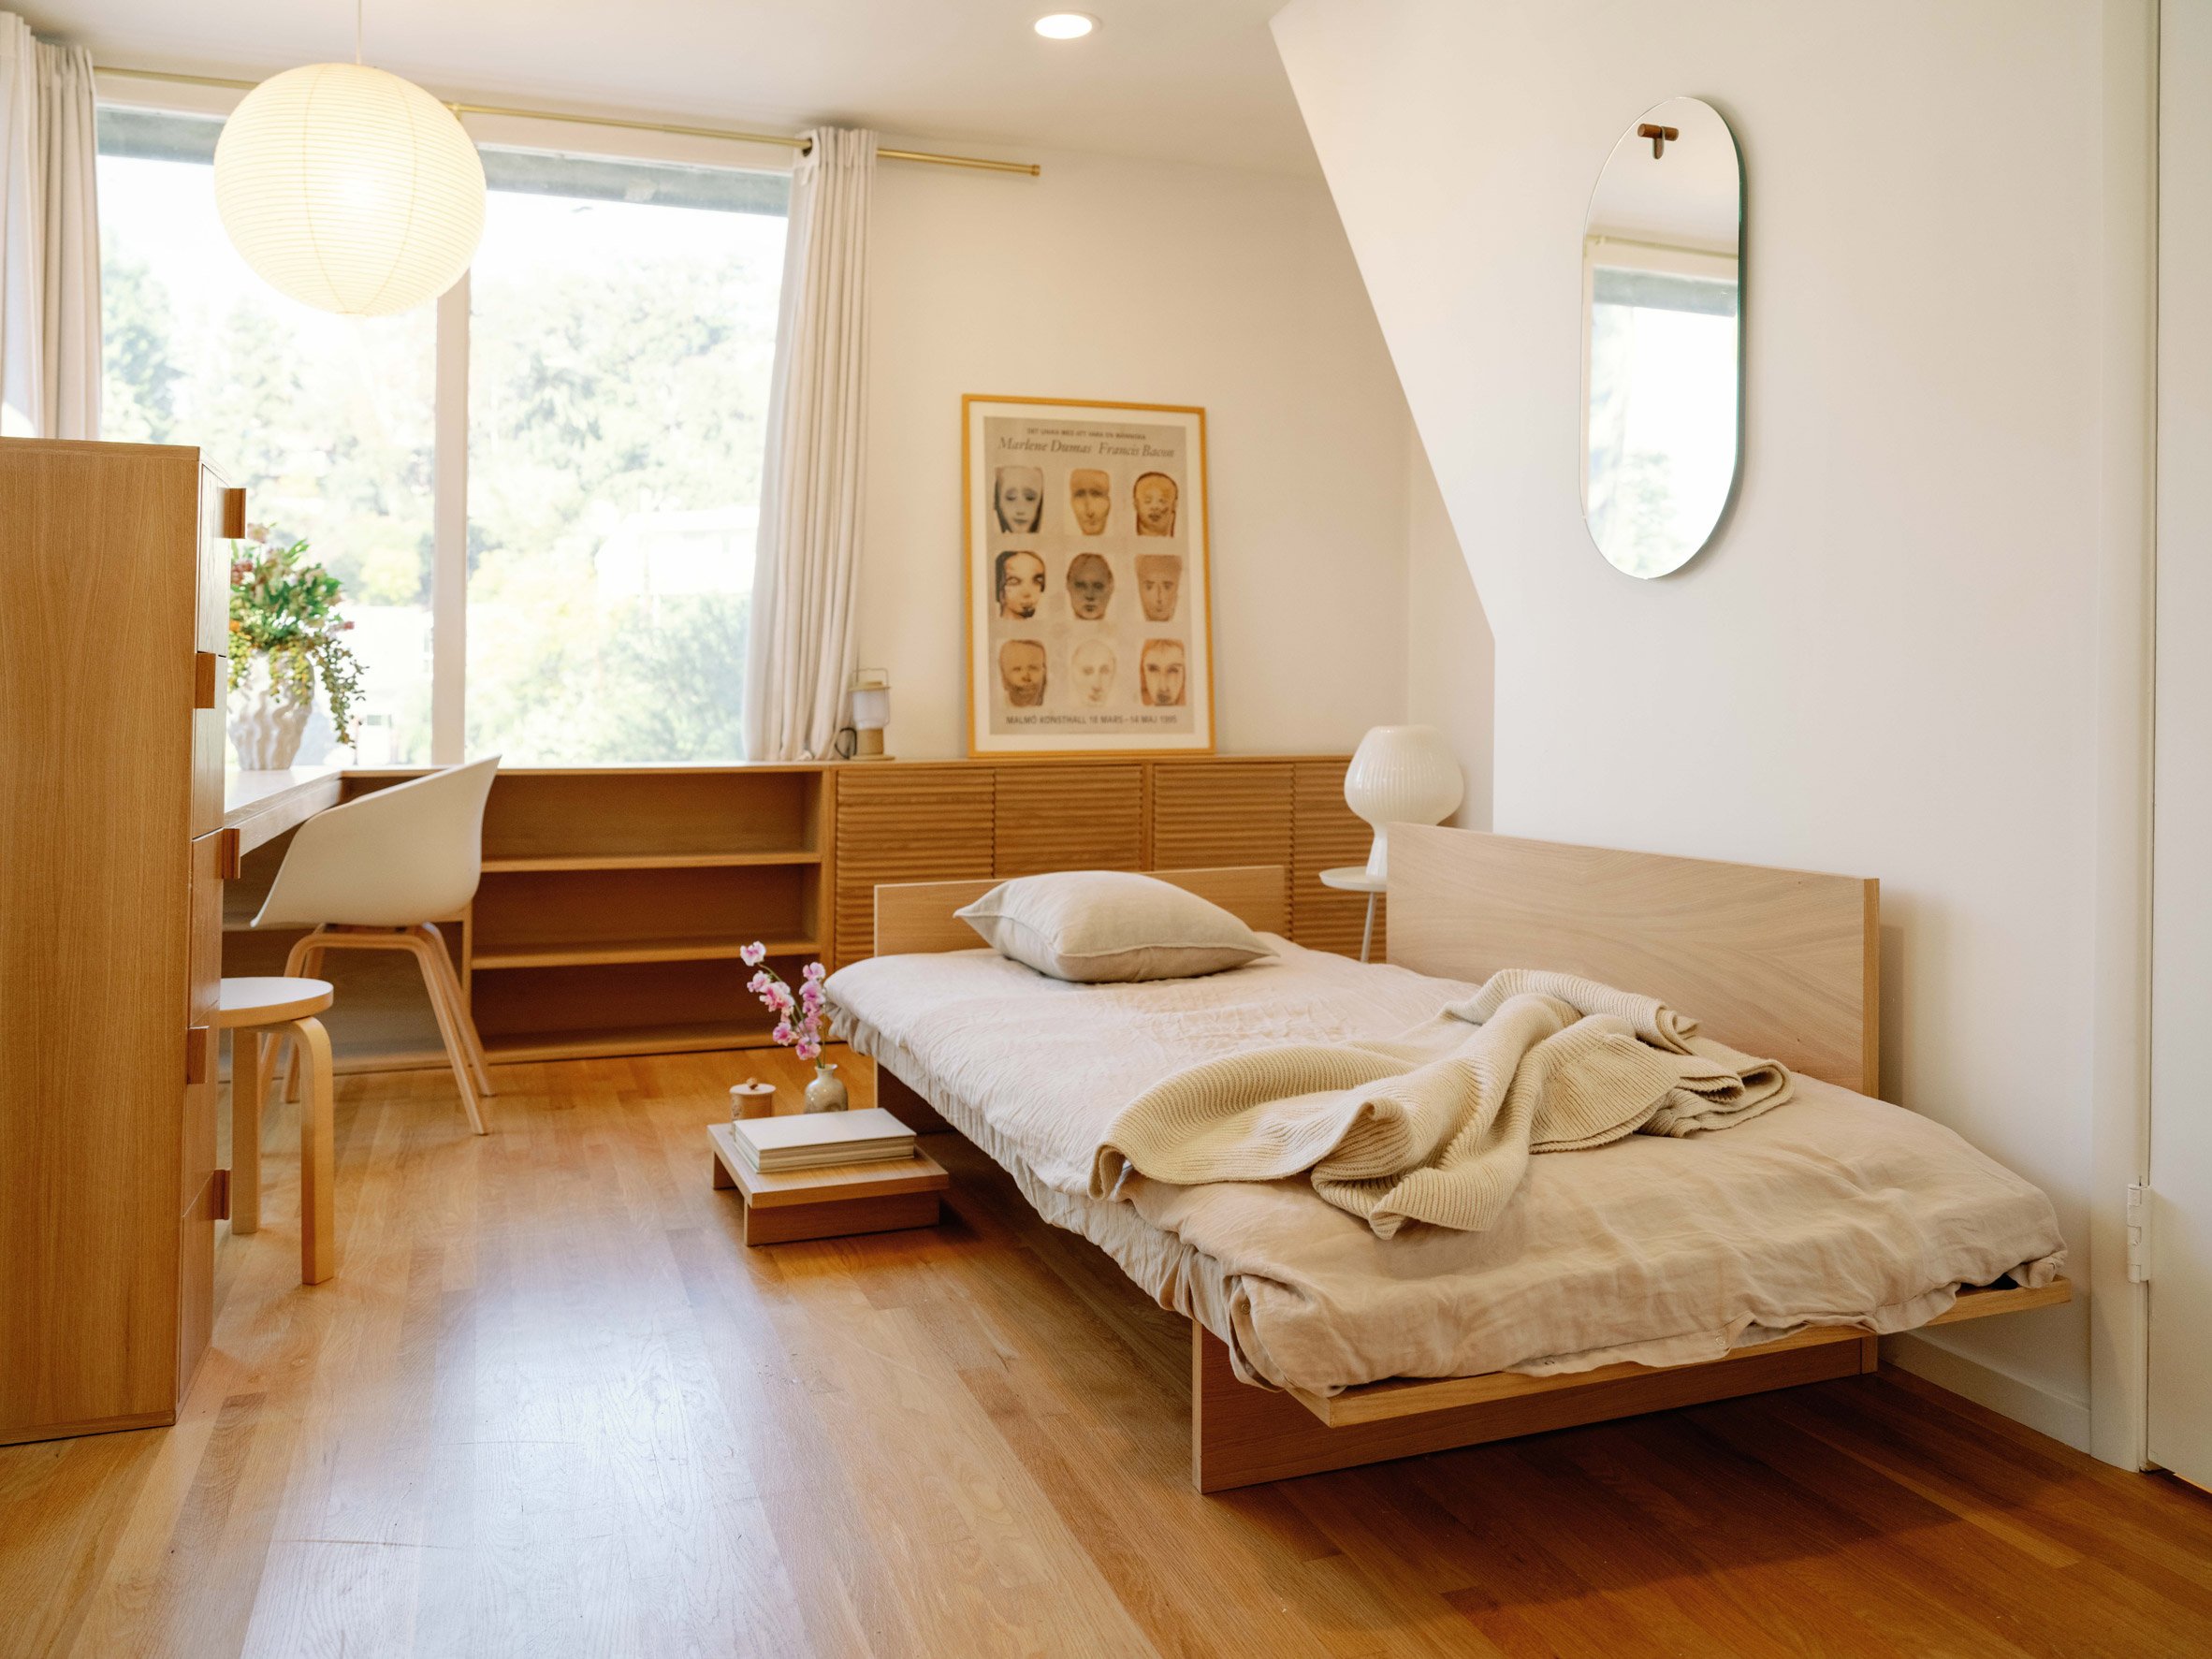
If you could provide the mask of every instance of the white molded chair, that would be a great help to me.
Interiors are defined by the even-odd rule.
[[[482,822],[497,756],[382,790],[320,813],[299,826],[254,927],[306,925],[312,928],[290,951],[284,974],[295,978],[317,974],[325,952],[339,949],[398,949],[415,956],[470,1124],[478,1135],[486,1132],[475,1096],[494,1094],[483,1049],[448,953],[432,919],[457,917],[472,901],[480,881]]]

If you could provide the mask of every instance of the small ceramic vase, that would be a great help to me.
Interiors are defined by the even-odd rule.
[[[806,1110],[810,1113],[822,1112],[843,1112],[851,1107],[846,1084],[833,1074],[836,1069],[833,1064],[824,1061],[817,1063],[814,1078],[805,1086]]]

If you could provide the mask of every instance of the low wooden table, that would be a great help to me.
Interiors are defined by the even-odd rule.
[[[726,1124],[713,1124],[708,1128],[713,1148],[713,1186],[738,1189],[745,1206],[744,1241],[747,1245],[869,1233],[936,1225],[939,1215],[939,1194],[950,1185],[948,1172],[919,1149],[909,1158],[764,1174],[748,1168]]]

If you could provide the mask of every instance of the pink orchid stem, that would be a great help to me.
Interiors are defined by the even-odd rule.
[[[801,973],[801,984],[795,995],[790,983],[766,964],[766,946],[757,940],[740,949],[740,961],[756,969],[747,986],[777,1019],[770,1035],[778,1044],[793,1048],[799,1058],[819,1063],[824,1044],[827,1010],[822,985],[827,971],[819,961],[807,964]]]

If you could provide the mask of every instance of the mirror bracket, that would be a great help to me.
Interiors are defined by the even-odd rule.
[[[1652,141],[1653,160],[1662,159],[1666,142],[1679,140],[1680,135],[1679,128],[1645,123],[1638,125],[1637,132],[1637,138],[1648,138]]]

